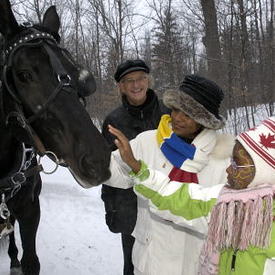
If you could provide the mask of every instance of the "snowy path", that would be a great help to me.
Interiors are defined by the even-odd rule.
[[[67,170],[63,168],[59,168],[55,174],[48,176],[43,176],[43,186],[42,193],[40,197],[41,209],[41,219],[38,232],[37,243],[37,249],[41,265],[41,275],[118,275],[122,274],[122,253],[120,245],[120,235],[109,232],[107,226],[105,225],[103,203],[100,198],[100,187],[98,187],[86,190],[80,187],[73,179]],[[0,275],[9,275],[9,265],[8,256],[2,253],[0,254]]]

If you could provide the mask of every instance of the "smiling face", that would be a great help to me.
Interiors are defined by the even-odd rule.
[[[245,189],[252,181],[255,175],[255,168],[253,160],[245,149],[241,144],[241,143],[237,141],[233,149],[233,156],[231,165],[226,169],[226,171],[228,175],[227,180],[228,178],[228,184],[234,189]]]
[[[178,136],[183,138],[194,139],[203,127],[183,112],[177,109],[172,108],[171,116],[172,122],[171,120],[172,128],[173,132]]]
[[[129,73],[122,78],[118,84],[120,90],[122,94],[124,94],[127,98],[128,102],[132,105],[137,106],[141,105],[145,102],[146,98],[146,94],[149,86],[149,81],[148,74],[142,71],[135,71],[130,73]]]

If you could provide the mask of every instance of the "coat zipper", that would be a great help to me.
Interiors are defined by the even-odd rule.
[[[235,271],[236,258],[238,250],[237,248],[235,251],[234,249],[234,252],[232,256],[231,267],[231,271],[235,272],[233,271]]]

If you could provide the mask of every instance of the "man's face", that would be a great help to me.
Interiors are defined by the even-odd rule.
[[[131,105],[137,106],[141,105],[145,102],[146,98],[146,94],[149,84],[148,74],[142,71],[137,71],[129,73],[122,78],[118,84],[119,86],[120,92],[126,96],[128,101]]]

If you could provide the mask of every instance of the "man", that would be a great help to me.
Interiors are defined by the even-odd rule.
[[[116,149],[114,142],[114,136],[110,134],[107,127],[110,124],[123,132],[128,139],[133,139],[140,133],[144,131],[154,129],[158,126],[161,116],[170,111],[158,99],[154,91],[149,88],[150,78],[149,74],[150,70],[143,60],[127,60],[118,66],[114,76],[120,92],[122,96],[122,105],[115,109],[107,116],[103,124],[102,134],[112,147],[112,151]],[[106,216],[106,222],[110,230],[115,233],[121,233],[123,253],[124,257],[124,275],[133,275],[132,252],[133,245],[135,239],[131,234],[135,226],[137,217],[137,199],[132,188],[126,190],[103,185],[102,190],[102,198],[105,204]]]

